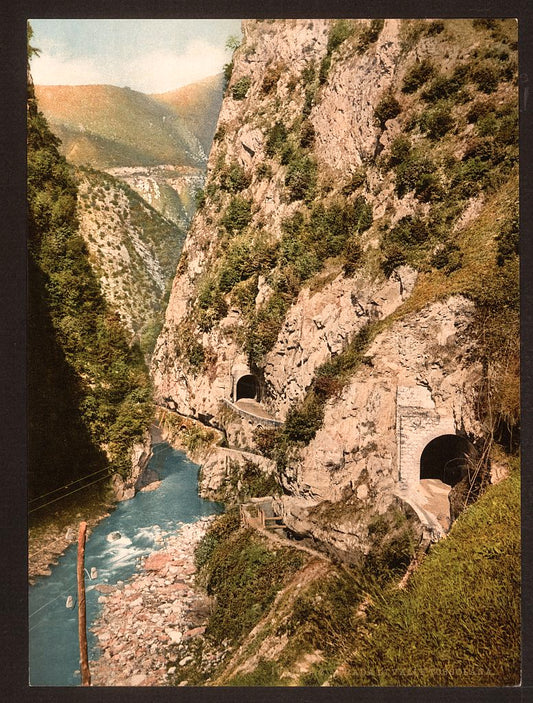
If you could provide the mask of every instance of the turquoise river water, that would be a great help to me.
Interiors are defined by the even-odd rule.
[[[137,571],[140,557],[164,546],[164,535],[179,528],[180,524],[191,523],[203,516],[222,512],[222,505],[199,498],[197,488],[199,467],[187,459],[183,452],[175,451],[166,442],[154,445],[149,467],[158,472],[162,482],[158,490],[138,493],[133,499],[119,503],[115,510],[95,527],[86,544],[85,563],[88,574],[96,568],[97,575],[92,579],[86,574],[86,594],[89,659],[95,659],[99,655],[90,628],[99,612],[98,598],[101,594],[93,586],[103,583],[113,585],[119,580],[126,581]],[[29,590],[29,640],[30,686],[80,686],[77,616],[77,596],[76,573],[77,541],[63,554],[49,576],[40,578]],[[113,540],[108,537],[118,531],[121,537]],[[72,608],[65,607],[72,602]]]

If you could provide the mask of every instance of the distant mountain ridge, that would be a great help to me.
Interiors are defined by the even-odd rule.
[[[165,93],[154,94],[150,96],[162,104],[170,106],[184,121],[189,130],[199,139],[204,149],[208,154],[215,131],[224,91],[224,78],[222,73],[216,75]]]
[[[147,95],[130,89],[106,85],[54,86],[35,86],[36,93],[40,108],[54,132],[61,140],[60,150],[70,164],[108,172],[124,181],[160,213],[180,227],[186,227],[194,211],[196,193],[203,183],[207,158],[211,145],[222,100],[224,77],[220,74],[160,95]]]
[[[57,86],[36,86],[36,95],[40,108],[49,122],[53,130],[63,142],[62,151],[69,162],[101,169],[130,166],[153,166],[167,164],[198,167],[202,168],[206,161],[206,133],[211,129],[200,125],[201,120],[189,119],[181,115],[188,113],[186,108],[180,108],[182,114],[172,104],[130,89],[107,85]],[[213,113],[217,115],[222,96],[215,90],[204,88],[200,93],[200,101],[208,116],[209,126],[213,121]],[[195,123],[199,132],[195,134]]]

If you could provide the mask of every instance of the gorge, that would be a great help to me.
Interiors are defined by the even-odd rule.
[[[144,96],[106,86],[91,89],[150,115],[161,115],[182,141],[182,162],[167,160],[168,132],[156,144],[130,129],[110,146],[111,113],[93,114],[91,134],[74,126],[79,116],[63,92],[62,152],[76,167],[78,228],[107,306],[119,314],[122,354],[136,355],[138,368],[125,371],[129,360],[103,360],[107,372],[128,376],[113,392],[90,358],[77,373],[94,374],[81,388],[82,424],[89,418],[95,440],[112,402],[124,403],[124,422],[112,422],[126,454],[144,440],[153,414],[164,439],[200,465],[199,496],[224,503],[225,512],[210,523],[195,552],[196,589],[209,601],[196,637],[166,643],[167,676],[140,675],[136,685],[513,685],[519,681],[519,371],[517,42],[515,20],[311,20],[245,20],[222,81],[206,81],[189,122],[176,112],[177,94]],[[57,319],[52,296],[52,327],[68,337],[74,326],[71,311]],[[187,193],[165,198],[178,170],[189,184]],[[122,596],[116,588],[102,618],[109,628]],[[122,455],[120,490],[134,492],[131,471]],[[179,588],[177,572],[170,578],[162,608],[170,608]],[[432,637],[453,628],[445,647],[433,648]],[[105,627],[99,624],[100,644],[113,659]],[[98,450],[106,453],[116,440],[112,432]],[[47,100],[47,89],[36,88],[37,105]],[[81,154],[99,154],[91,167]],[[139,357],[149,361],[150,383]],[[143,416],[133,421],[140,400]]]

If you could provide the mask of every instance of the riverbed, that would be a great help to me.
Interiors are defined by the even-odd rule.
[[[90,629],[96,622],[108,592],[126,587],[129,580],[143,568],[144,558],[158,550],[163,551],[183,526],[195,523],[204,517],[222,512],[222,505],[199,498],[197,489],[199,467],[187,459],[184,453],[176,450],[165,443],[155,444],[149,467],[160,475],[161,483],[156,490],[138,493],[133,499],[120,503],[115,510],[95,527],[87,542],[85,555],[87,598],[87,615],[89,650],[89,658],[96,661],[102,653],[95,635]],[[29,591],[30,684],[36,686],[80,686],[78,636],[77,629],[76,544],[69,547],[48,576],[39,578]]]

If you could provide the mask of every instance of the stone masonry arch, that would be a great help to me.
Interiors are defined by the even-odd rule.
[[[397,387],[397,420],[396,424],[398,465],[398,480],[401,488],[409,490],[416,490],[420,481],[420,460],[424,451],[428,444],[442,435],[456,435],[455,423],[452,415],[441,414],[437,412],[429,390],[422,385],[412,387]]]
[[[466,437],[455,434],[444,434],[430,441],[423,450],[420,459],[420,479],[437,479],[452,487],[461,481],[468,473],[468,464],[477,458],[477,452],[474,446]]]
[[[243,398],[260,401],[260,387],[259,380],[256,375],[252,373],[248,365],[242,363],[238,363],[232,369],[232,390],[231,399],[234,403]]]

